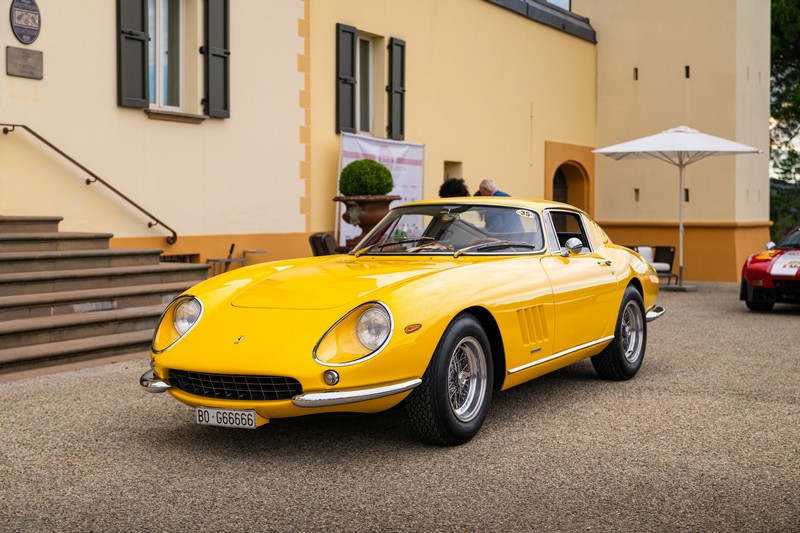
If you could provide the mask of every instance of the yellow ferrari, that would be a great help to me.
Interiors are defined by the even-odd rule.
[[[194,408],[197,424],[254,429],[272,419],[330,412],[376,413],[404,402],[412,432],[425,441],[442,445],[460,445],[478,434],[493,394],[589,357],[600,378],[623,381],[637,374],[646,352],[647,324],[665,311],[657,305],[658,277],[653,268],[637,253],[615,244],[587,214],[566,204],[501,197],[413,202],[394,209],[348,254],[279,261],[237,269],[202,282],[174,300],[164,312],[152,341],[151,369],[139,379],[148,392],[165,392]]]

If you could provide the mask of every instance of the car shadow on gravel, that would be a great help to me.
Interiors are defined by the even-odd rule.
[[[169,433],[160,437],[162,445],[190,450],[192,454],[210,455],[229,454],[240,455],[249,460],[258,459],[263,456],[301,457],[319,450],[321,446],[337,450],[337,453],[354,454],[353,458],[362,460],[372,454],[395,453],[399,447],[413,449],[424,447],[435,449],[446,449],[419,441],[412,433],[407,418],[405,407],[403,403],[391,409],[377,414],[343,413],[322,414],[274,420],[256,430],[244,430],[195,425],[193,410],[187,409],[181,420],[173,420]],[[586,393],[588,382],[605,383],[598,379],[590,362],[586,360],[505,391],[494,391],[492,401],[484,427],[492,427],[492,431],[504,431],[499,425],[505,420],[514,420],[528,417],[540,410],[551,411],[562,409],[566,403]],[[483,431],[478,433],[473,442],[482,440]]]

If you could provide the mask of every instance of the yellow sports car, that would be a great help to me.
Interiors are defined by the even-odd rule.
[[[483,423],[494,390],[503,390],[589,357],[601,378],[623,380],[635,376],[645,356],[648,323],[665,312],[656,302],[659,280],[653,268],[635,252],[613,244],[603,230],[585,213],[566,204],[501,197],[412,202],[394,209],[348,254],[279,261],[238,269],[202,282],[173,301],[164,312],[152,342],[151,368],[139,381],[150,392],[166,392],[193,408],[199,424],[255,429],[272,419],[331,412],[376,413],[404,402],[412,431],[422,440],[442,445],[458,445],[474,437]]]

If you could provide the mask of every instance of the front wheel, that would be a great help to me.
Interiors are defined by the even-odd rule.
[[[629,286],[625,291],[617,320],[614,339],[601,353],[591,358],[594,369],[601,378],[612,380],[626,380],[632,378],[638,371],[642,364],[646,346],[646,324],[644,308],[642,298],[637,290]]]
[[[773,309],[775,302],[766,300],[754,300],[750,298],[756,290],[752,288],[746,280],[743,277],[741,281],[740,299],[744,299],[746,304],[747,308],[753,311],[764,312]]]
[[[420,439],[435,444],[450,446],[466,443],[477,434],[485,418],[491,398],[493,378],[493,366],[488,338],[479,322],[471,315],[465,313],[457,316],[445,331],[422,378],[422,383],[412,391],[405,403],[412,430]]]

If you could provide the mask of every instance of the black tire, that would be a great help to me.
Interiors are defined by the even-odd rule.
[[[421,440],[438,445],[451,446],[466,443],[477,434],[486,416],[491,399],[493,382],[493,368],[490,346],[487,335],[476,318],[469,314],[464,313],[457,316],[446,329],[422,378],[422,383],[412,391],[405,403],[412,431]]]
[[[608,346],[599,354],[591,358],[594,369],[601,378],[620,381],[629,379],[636,375],[642,365],[646,348],[647,329],[645,311],[641,295],[635,288],[628,286],[624,293],[617,320],[614,338]]]
[[[740,299],[746,300],[745,301],[747,308],[753,311],[764,312],[773,309],[775,302],[773,301],[756,301],[749,298],[750,295],[755,291],[744,278],[741,279]]]
[[[774,306],[774,302],[768,301],[752,301],[754,300],[746,300],[746,305],[750,310],[755,311],[763,312],[772,310]]]

